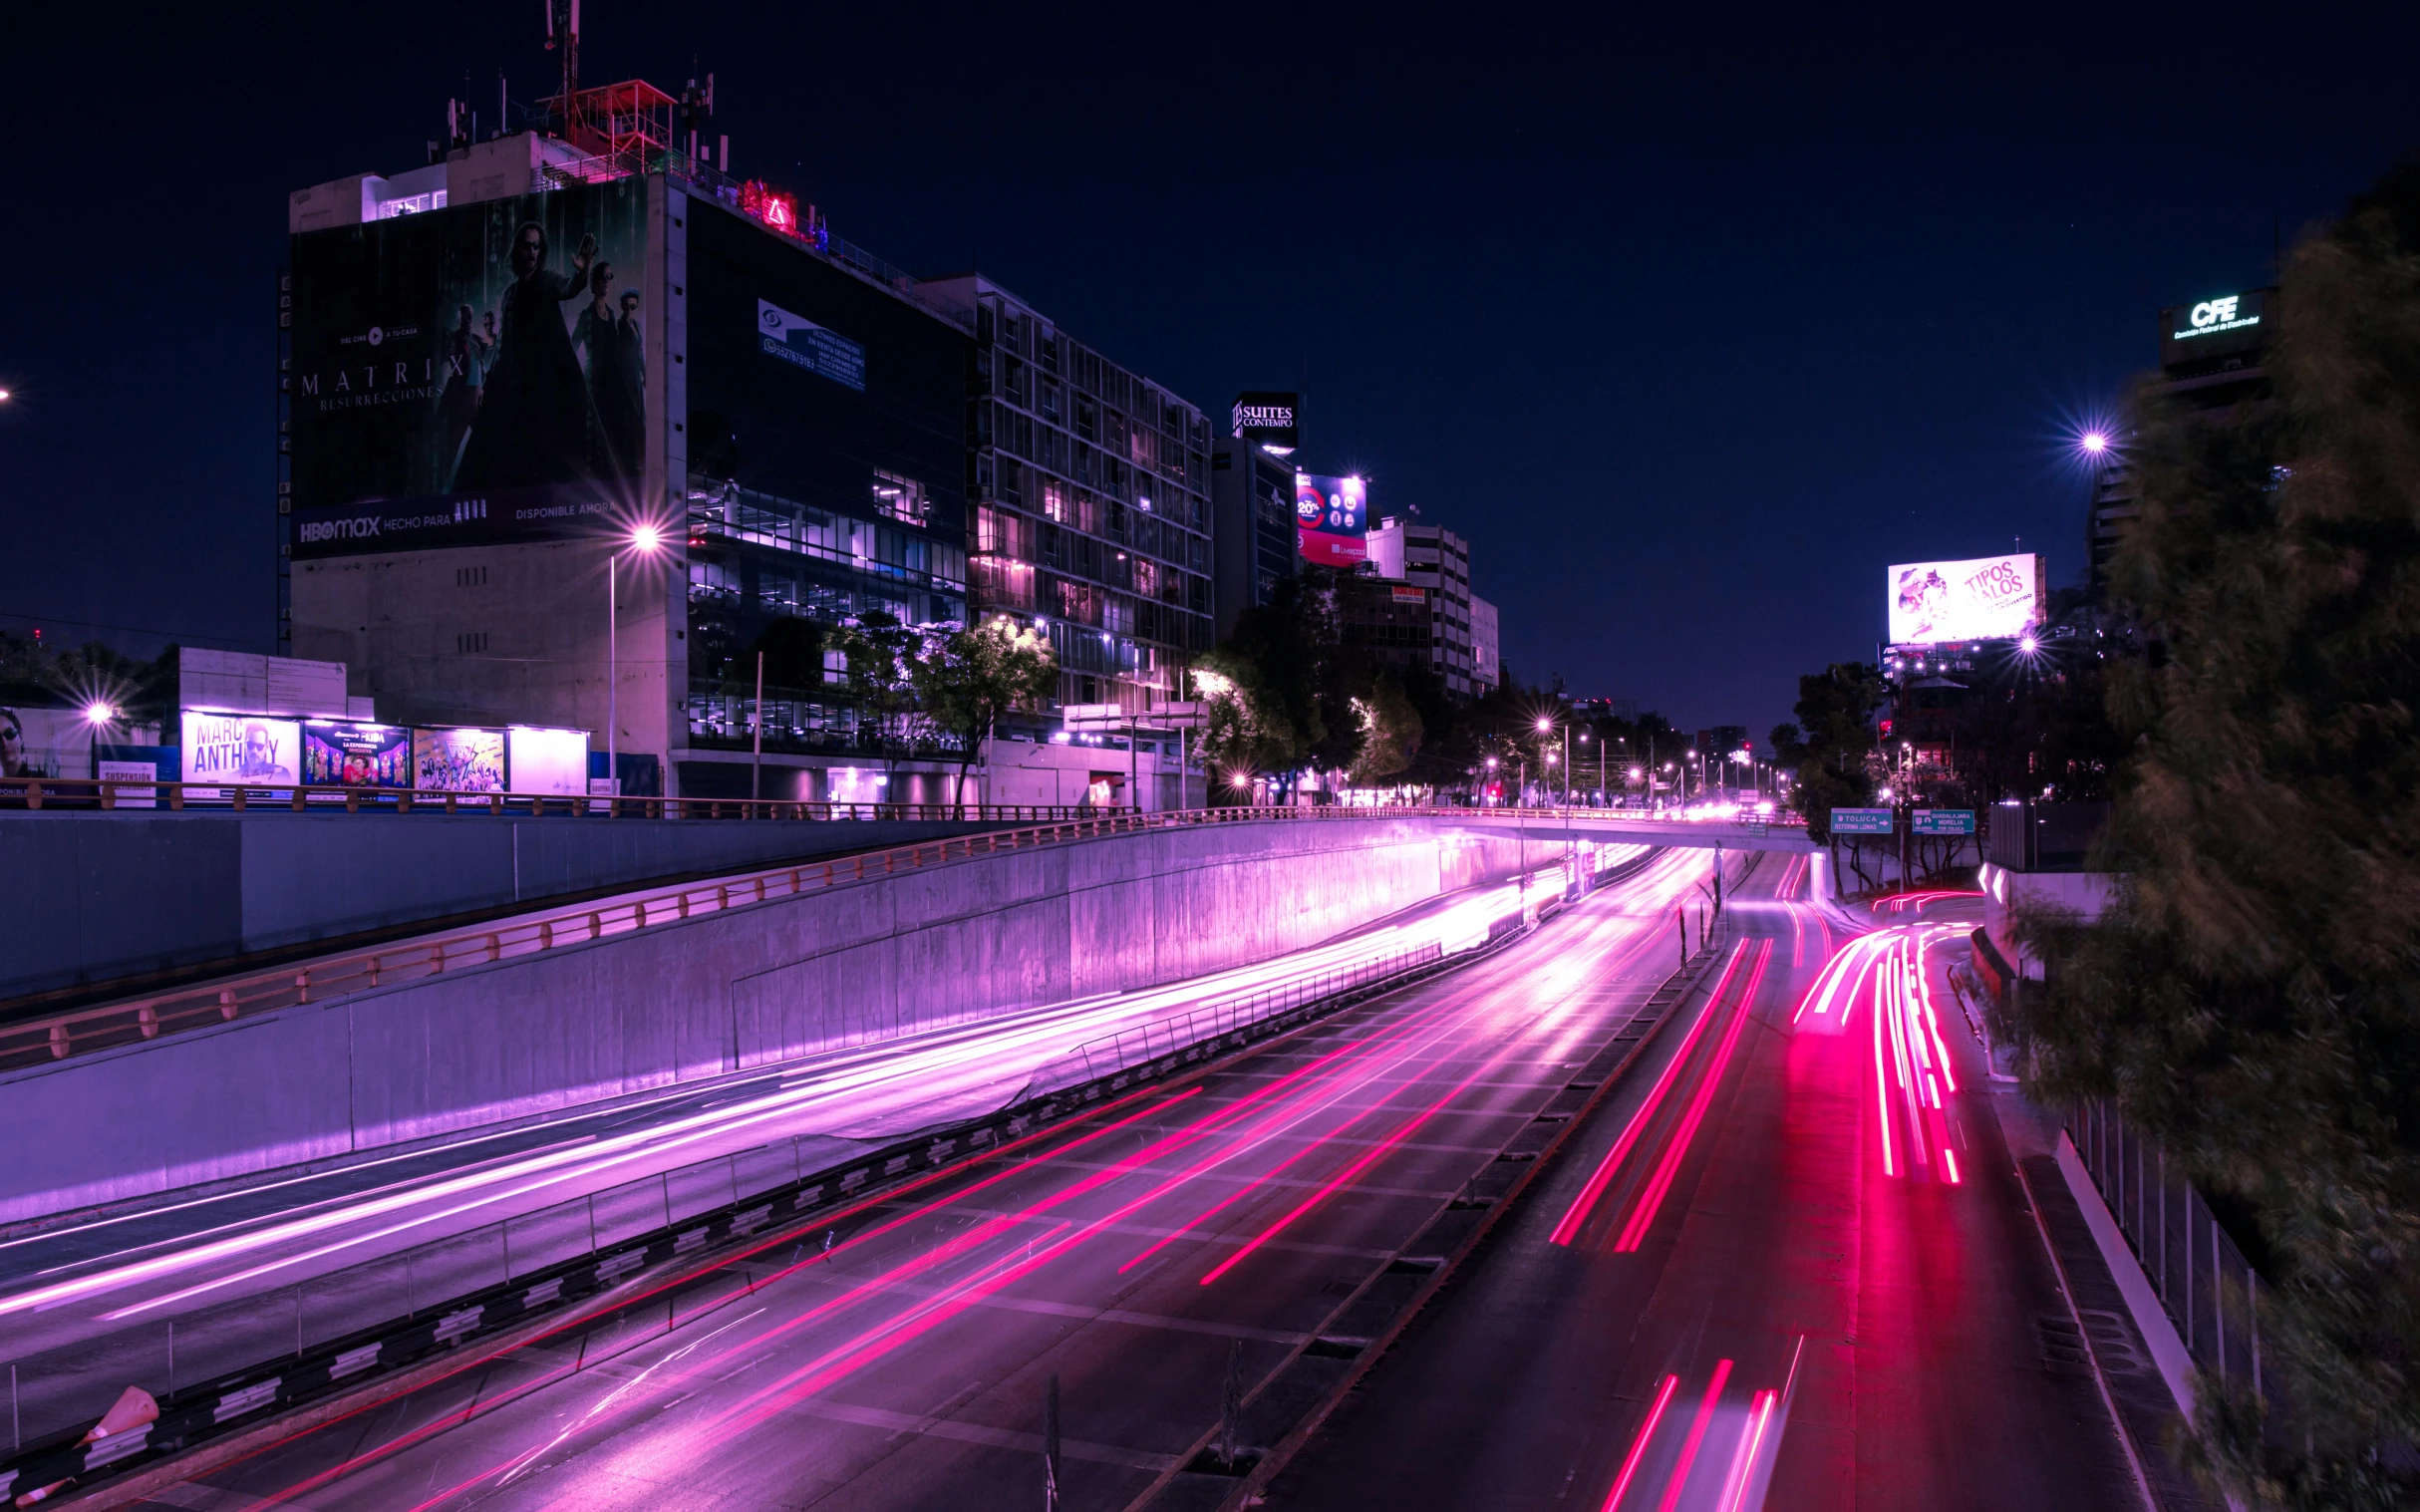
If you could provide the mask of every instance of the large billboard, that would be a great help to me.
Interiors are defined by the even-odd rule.
[[[188,783],[226,780],[249,784],[296,781],[301,768],[299,721],[254,715],[214,713],[187,709],[180,712],[180,779]]]
[[[1296,479],[1296,510],[1300,548],[1303,558],[1311,563],[1350,569],[1366,559],[1366,483],[1359,476],[1337,477],[1298,473]]]
[[[635,502],[649,448],[643,351],[646,322],[663,314],[646,308],[647,180],[632,177],[313,232],[293,237],[292,468],[297,557],[561,534],[594,527],[605,510]]]
[[[527,794],[584,794],[587,790],[589,766],[588,733],[581,730],[514,727],[509,731],[506,752],[511,792]]]
[[[2017,638],[2043,621],[2047,605],[2046,564],[2039,554],[2014,554],[1986,558],[1890,566],[1889,571],[1889,641],[1897,646]]]
[[[473,728],[420,728],[412,732],[414,786],[424,790],[488,793],[505,791],[505,731]]]
[[[304,782],[310,785],[392,788],[412,786],[411,732],[408,728],[347,721],[305,720],[300,734]]]
[[[95,731],[81,711],[40,707],[0,707],[0,777],[88,776]]]

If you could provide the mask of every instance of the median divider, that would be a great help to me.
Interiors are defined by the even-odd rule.
[[[1646,1005],[1396,1253],[1372,1272],[1243,1402],[1236,1441],[1247,1447],[1230,1460],[1215,1451],[1225,1425],[1213,1426],[1130,1506],[1136,1512],[1200,1512],[1259,1505],[1270,1484],[1442,1288],[1633,1066],[1664,1026],[1672,1021],[1731,942],[1732,929],[1723,917],[1691,956],[1652,993]],[[1752,857],[1725,884],[1733,887],[1753,872],[1760,857]]]

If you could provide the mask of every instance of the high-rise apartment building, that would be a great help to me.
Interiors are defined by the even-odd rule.
[[[1388,516],[1367,533],[1368,560],[1378,578],[1416,591],[1425,624],[1417,646],[1452,697],[1468,700],[1484,690],[1475,679],[1468,544],[1450,529]],[[1412,647],[1407,639],[1397,646],[1373,646],[1383,660],[1400,662]]]
[[[973,508],[969,586],[973,612],[1032,616],[1044,621],[1060,666],[1060,702],[1143,712],[1185,695],[1181,674],[1213,641],[1210,426],[1200,409],[1075,341],[1048,317],[980,274],[918,283],[917,295],[955,312],[970,330],[965,480]]]
[[[1232,634],[1243,610],[1271,602],[1280,584],[1296,575],[1299,553],[1295,506],[1295,468],[1291,461],[1265,445],[1248,439],[1224,438],[1213,443],[1211,470],[1215,549],[1215,630],[1220,639]]]
[[[1502,684],[1502,653],[1498,610],[1495,605],[1474,595],[1469,602],[1472,657],[1472,680],[1475,696],[1484,697]]]

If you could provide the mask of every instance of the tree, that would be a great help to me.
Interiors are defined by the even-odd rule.
[[[1408,769],[1419,750],[1423,732],[1422,718],[1395,679],[1381,674],[1374,679],[1366,696],[1352,699],[1352,707],[1360,727],[1359,751],[1349,770],[1352,781],[1367,786]]]
[[[859,742],[877,747],[884,764],[886,794],[895,780],[897,764],[902,753],[931,727],[918,703],[917,668],[926,655],[927,643],[937,635],[932,627],[908,626],[887,611],[873,610],[843,621],[832,632],[831,643],[845,658],[845,688],[855,707]]]
[[[955,736],[961,745],[957,796],[961,817],[968,770],[977,753],[994,734],[1000,717],[1016,709],[1038,710],[1056,688],[1059,668],[1047,637],[1004,617],[969,627],[952,628],[931,643],[928,653],[913,664],[910,673],[925,714],[936,729]]]
[[[1796,800],[1807,820],[1809,839],[1822,844],[1830,839],[1829,818],[1832,807],[1858,805],[1870,800],[1875,787],[1867,758],[1878,751],[1875,719],[1891,688],[1875,666],[1862,663],[1832,663],[1824,672],[1802,676],[1797,706],[1800,756]]]
[[[1301,766],[1329,747],[1331,730],[1323,711],[1323,684],[1332,684],[1341,637],[1323,586],[1308,574],[1281,582],[1270,603],[1245,609],[1232,636],[1199,664],[1214,682],[1195,677],[1210,704],[1202,747],[1207,760],[1230,771],[1230,789],[1236,775],[1267,774],[1286,799]]]
[[[2297,245],[2282,274],[2283,328],[2268,356],[2275,397],[2219,423],[2142,396],[2133,454],[2142,510],[2112,561],[2112,588],[2144,625],[2149,654],[2112,672],[2108,710],[2127,751],[2097,866],[2123,876],[2109,909],[2090,926],[2045,915],[2023,923],[2047,981],[2002,1011],[2002,1026],[2027,1054],[2029,1089],[2052,1105],[2106,1095],[2218,1202],[2245,1214],[2238,1237],[2265,1275],[2264,1361],[2294,1406],[2290,1424],[2265,1424],[2242,1379],[2202,1380],[2198,1403],[2204,1467],[2245,1503],[2292,1507],[2411,1506],[2420,1494],[2420,745],[2413,726],[2420,675],[2420,159],[2406,158],[2339,222]]]

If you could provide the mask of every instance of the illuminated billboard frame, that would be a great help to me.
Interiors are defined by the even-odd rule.
[[[1366,560],[1367,493],[1365,480],[1358,476],[1339,477],[1296,473],[1296,507],[1299,549],[1303,559],[1314,564],[1349,569]]]
[[[1909,646],[2018,638],[2040,625],[2047,613],[2047,571],[2043,556],[2023,553],[1984,558],[1892,565],[1887,572],[1887,601],[1890,644]]]

